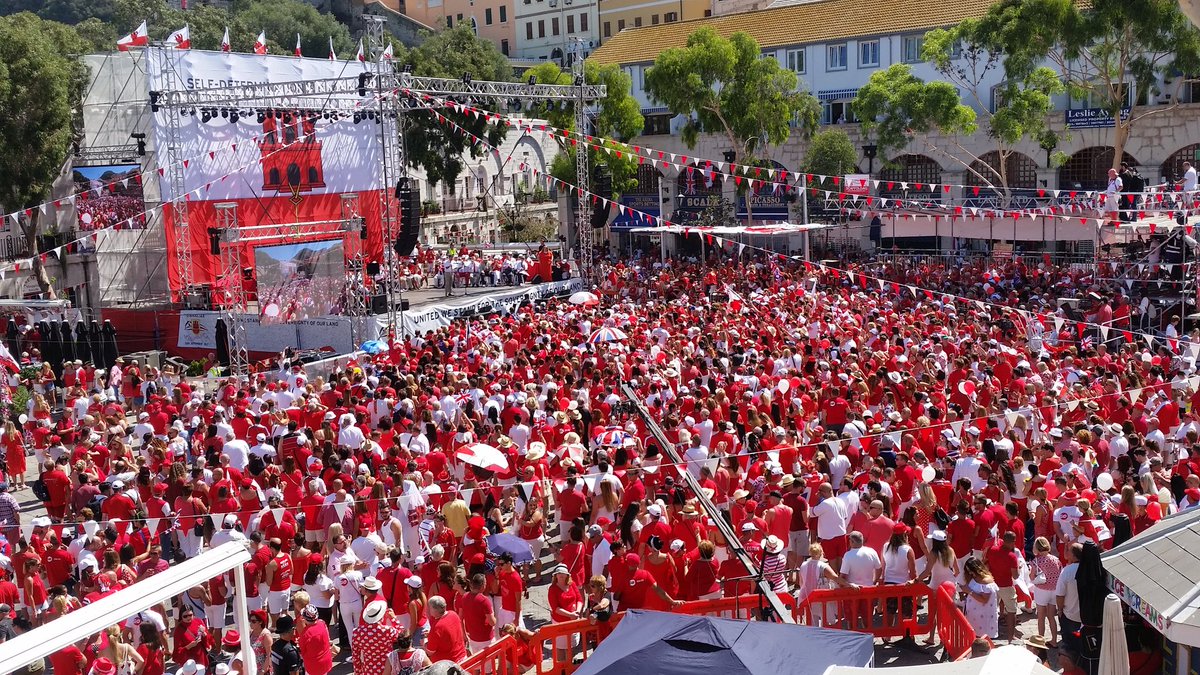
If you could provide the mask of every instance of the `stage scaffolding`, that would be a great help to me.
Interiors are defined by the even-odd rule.
[[[179,75],[178,60],[185,57],[185,51],[153,47],[150,57],[160,59],[165,80],[163,90],[149,92],[152,109],[166,114],[168,135],[160,156],[165,157],[164,176],[169,182],[174,223],[173,241],[179,269],[178,294],[183,298],[195,285],[183,159],[180,111],[198,108],[266,108],[316,111],[328,119],[371,113],[377,117],[383,159],[380,164],[381,229],[384,239],[384,264],[378,275],[385,280],[398,263],[392,245],[399,233],[399,205],[394,192],[409,175],[403,130],[411,110],[439,106],[444,99],[500,110],[513,101],[565,102],[576,106],[577,121],[586,132],[588,109],[607,94],[605,86],[585,84],[580,61],[574,85],[556,85],[472,80],[467,73],[460,79],[420,77],[399,70],[391,59],[381,59],[387,36],[381,25],[370,20],[366,28],[373,61],[350,77],[186,90]],[[231,374],[244,377],[248,372],[246,333],[242,319],[248,303],[242,284],[241,249],[256,239],[249,234],[257,227],[239,224],[236,208],[217,209],[221,233],[222,297],[229,342]],[[371,297],[381,282],[371,279],[361,252],[347,263],[347,276],[356,278],[354,298],[346,307],[356,318],[371,311]],[[590,208],[585,194],[577,193],[576,225],[580,248],[577,264],[586,283],[593,281],[592,235],[588,214]],[[383,283],[390,331],[398,331],[401,288],[397,283]],[[343,199],[340,227],[346,233],[361,225],[360,205]],[[579,143],[575,156],[582,186],[587,187],[587,144]],[[330,235],[300,227],[295,237]],[[367,339],[392,336],[354,335],[355,344]]]

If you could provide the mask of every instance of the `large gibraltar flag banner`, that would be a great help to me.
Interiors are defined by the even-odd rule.
[[[373,118],[355,121],[350,113],[333,115],[326,96],[284,99],[273,109],[218,101],[183,111],[162,107],[153,115],[168,252],[168,272],[171,289],[176,298],[182,290],[175,233],[176,219],[171,203],[176,197],[164,169],[169,161],[170,115],[178,115],[180,152],[187,198],[192,282],[218,288],[235,281],[221,279],[221,259],[210,251],[210,229],[218,227],[217,205],[234,204],[243,239],[253,237],[256,241],[239,243],[242,269],[254,268],[254,247],[301,243],[296,233],[317,229],[334,233],[337,225],[313,225],[325,221],[340,221],[346,217],[348,204],[366,221],[367,239],[361,242],[358,232],[346,233],[345,241],[364,246],[368,262],[382,262],[381,196],[394,208],[391,190],[382,189],[379,127]],[[189,50],[150,50],[147,59],[151,91],[162,91],[168,78],[192,90],[358,77],[365,65],[358,62]],[[164,77],[163,58],[172,59],[175,77]],[[363,111],[374,109],[372,98],[363,98]],[[236,280],[253,291],[252,279]],[[341,238],[341,234],[310,238]]]

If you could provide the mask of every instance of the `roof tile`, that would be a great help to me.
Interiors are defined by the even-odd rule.
[[[816,2],[623,30],[607,41],[588,58],[599,63],[620,65],[651,62],[665,49],[685,46],[688,36],[699,27],[710,26],[725,38],[739,31],[749,33],[764,49],[870,36],[914,32],[953,25],[965,18],[983,16],[992,0],[946,0],[942,3],[923,0],[896,0],[882,5],[876,0],[820,0]]]

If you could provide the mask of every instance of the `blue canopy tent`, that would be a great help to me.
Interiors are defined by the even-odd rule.
[[[641,675],[645,673],[660,675],[696,675],[704,672],[725,675],[821,675],[830,665],[868,667],[873,663],[874,647],[872,636],[850,631],[753,621],[747,621],[639,610],[631,610],[577,671],[575,675]]]

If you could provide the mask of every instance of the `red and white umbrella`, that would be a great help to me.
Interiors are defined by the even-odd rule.
[[[460,447],[456,452],[456,457],[467,464],[493,472],[506,471],[509,466],[507,458],[498,448],[482,443],[473,443]]]
[[[599,297],[593,293],[585,291],[580,291],[571,295],[568,299],[569,303],[576,305],[591,306],[598,305],[600,301]]]
[[[590,344],[594,344],[625,340],[628,336],[624,332],[617,328],[612,326],[605,326],[596,330],[588,337],[587,342]]]
[[[623,444],[627,435],[623,428],[619,427],[605,427],[593,436],[593,440],[600,446],[619,446]]]

